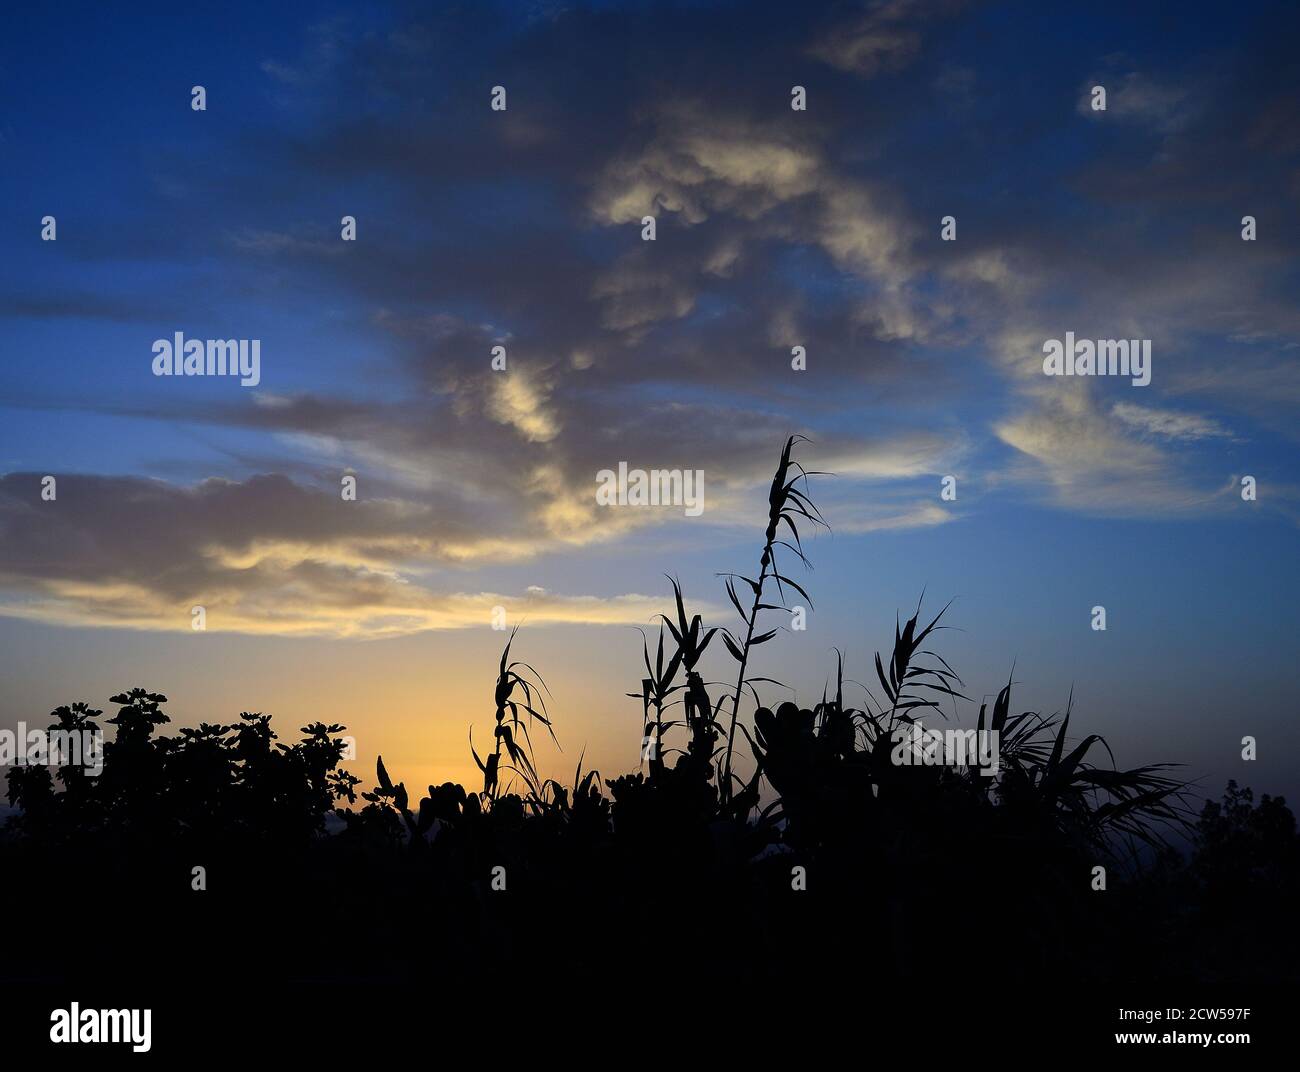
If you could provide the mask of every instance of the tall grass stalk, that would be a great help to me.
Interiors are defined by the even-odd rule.
[[[812,524],[828,527],[819,510],[806,495],[807,480],[810,475],[799,462],[792,460],[792,451],[796,442],[806,441],[806,437],[792,434],[786,442],[769,491],[769,515],[758,580],[731,574],[725,575],[728,594],[745,624],[744,639],[738,643],[728,631],[722,637],[739,666],[729,723],[723,773],[718,791],[724,801],[730,799],[735,735],[741,698],[746,683],[746,674],[752,649],[776,636],[776,629],[754,635],[758,617],[762,610],[785,609],[784,585],[790,586],[812,605],[812,600],[803,588],[779,572],[776,561],[776,547],[784,547],[793,552],[806,567],[811,568],[803,552],[795,515],[800,516]],[[735,591],[736,578],[750,585],[754,597],[747,613]],[[762,602],[767,581],[776,581],[781,600],[779,605]],[[794,545],[777,537],[782,521],[787,525],[794,540]],[[804,491],[800,491],[796,485],[804,481]],[[797,470],[796,476],[790,477],[790,470]]]

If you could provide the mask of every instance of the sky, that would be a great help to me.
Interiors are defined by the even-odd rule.
[[[477,780],[467,737],[490,738],[501,607],[520,656],[545,677],[560,748],[538,741],[539,768],[567,781],[579,760],[613,777],[639,762],[641,639],[671,607],[670,573],[708,625],[737,626],[718,573],[757,573],[771,472],[790,433],[831,530],[803,536],[813,571],[788,566],[810,597],[802,631],[779,611],[753,672],[787,683],[763,698],[815,703],[841,649],[849,677],[873,686],[872,652],[888,649],[896,616],[950,606],[938,644],[972,699],[949,712],[962,724],[1014,674],[1013,708],[1054,713],[1072,699],[1075,731],[1103,733],[1121,766],[1172,761],[1209,796],[1233,778],[1263,792],[1299,795],[1295,693],[1300,487],[1295,471],[1300,384],[1300,76],[1295,5],[1044,4],[893,0],[868,4],[679,3],[39,5],[0,18],[0,727],[139,685],[165,694],[179,726],[268,711],[284,737],[311,719],[346,724],[367,780],[377,754],[408,785]],[[1150,340],[1152,378],[1045,376],[1044,342],[1075,338]],[[702,472],[704,509],[599,505],[597,473],[619,467]],[[258,339],[260,379],[154,375],[155,340]],[[711,681],[735,674],[718,644],[703,667]]]

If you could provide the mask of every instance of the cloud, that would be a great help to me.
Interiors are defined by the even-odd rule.
[[[334,257],[341,256],[346,249],[337,239],[327,238],[320,231],[311,237],[303,237],[281,231],[264,230],[253,228],[245,228],[231,233],[227,239],[235,250],[263,255],[291,254],[318,257],[327,256]]]
[[[1035,483],[1045,478],[1048,502],[1090,514],[1137,517],[1170,516],[1203,511],[1223,499],[1224,486],[1221,477],[1212,485],[1201,486],[1181,473],[1174,457],[1147,440],[1133,436],[1131,424],[1101,412],[1086,387],[1073,387],[1057,392],[1040,394],[1033,406],[995,426],[997,436],[1033,464],[1012,471],[1014,478]]]
[[[519,594],[446,592],[436,593],[415,587],[362,589],[354,582],[338,593],[325,584],[306,585],[301,573],[293,578],[292,590],[269,581],[256,591],[214,593],[204,605],[206,631],[255,635],[365,639],[382,639],[435,630],[488,627],[498,607],[503,608],[508,624],[526,620],[533,625],[641,625],[663,608],[663,597],[631,594],[609,598],[540,594],[532,590]],[[172,632],[192,630],[192,607],[164,602],[151,589],[121,584],[53,581],[30,599],[0,602],[0,615],[52,625],[110,627]]]
[[[1118,76],[1099,75],[1089,81],[1081,91],[1077,112],[1093,119],[1111,117],[1149,127],[1161,133],[1171,134],[1187,126],[1194,118],[1194,104],[1189,90],[1141,72],[1130,71]],[[1091,95],[1092,86],[1103,85],[1107,89],[1106,111],[1093,111]]]
[[[1116,403],[1111,410],[1112,414],[1128,425],[1145,433],[1171,439],[1192,440],[1211,438],[1231,438],[1231,433],[1214,419],[1198,415],[1145,407],[1130,403]]]
[[[554,411],[546,403],[546,390],[535,382],[526,371],[515,370],[512,374],[493,377],[487,411],[495,421],[513,426],[530,442],[545,443],[555,438],[562,431]]]
[[[834,474],[839,479],[859,479],[876,481],[897,480],[949,471],[964,451],[965,445],[961,437],[919,431],[897,434],[873,443],[850,442],[841,440],[813,444],[808,450],[817,467]]]
[[[720,214],[744,225],[752,238],[777,238],[793,243],[816,243],[843,267],[897,284],[906,278],[912,265],[906,253],[906,220],[885,210],[868,183],[840,175],[809,135],[789,132],[738,114],[722,114],[704,102],[675,100],[660,106],[650,123],[655,133],[643,147],[610,163],[595,186],[588,205],[594,219],[610,226],[640,221],[646,215],[667,215],[687,226],[699,226]],[[807,213],[792,220],[767,220],[783,208],[796,207],[806,201]],[[734,238],[721,255],[723,265],[739,255],[740,244]],[[709,267],[718,264],[719,251],[713,250]]]
[[[895,510],[875,508],[869,511],[851,511],[845,516],[837,516],[834,531],[842,535],[851,534],[855,535],[883,531],[897,531],[932,527],[956,520],[957,516],[952,511],[933,503],[922,503]]]
[[[921,48],[923,23],[937,16],[957,9],[961,4],[931,0],[874,0],[858,15],[836,23],[821,35],[808,50],[811,55],[836,68],[868,78],[902,69],[915,59]]]
[[[628,255],[595,282],[590,293],[604,306],[601,316],[603,325],[616,331],[626,332],[629,341],[639,341],[641,329],[664,319],[679,319],[689,314],[695,307],[696,299],[691,289],[685,282],[666,271],[650,266],[647,257],[638,251]]]
[[[851,275],[869,284],[834,310],[846,331],[885,343],[925,342],[945,320],[943,307],[912,293],[911,284],[921,281],[926,267],[913,251],[918,237],[906,211],[880,185],[840,172],[812,134],[709,106],[708,102],[676,99],[658,105],[642,119],[649,133],[638,147],[611,160],[595,180],[587,205],[591,219],[607,227],[637,224],[647,215],[657,218],[661,236],[654,246],[628,254],[599,277],[591,293],[603,303],[602,325],[623,334],[624,345],[653,341],[652,331],[681,321],[699,336],[700,324],[690,315],[707,306],[707,297],[735,294],[737,301],[752,302],[756,292],[777,291],[773,271],[783,249],[812,249],[826,259],[828,270]],[[783,321],[768,333],[790,339],[796,307],[806,304],[797,286],[766,303],[770,315]],[[859,376],[872,368],[852,359],[841,332],[838,345],[823,354],[825,372]],[[754,324],[725,316],[733,348],[752,332]],[[997,257],[988,256],[984,279],[996,278]],[[702,233],[699,239],[679,238],[679,228]]]
[[[0,315],[23,321],[34,353],[66,354],[6,383],[9,411],[58,435],[82,414],[114,433],[111,465],[173,477],[176,483],[80,476],[41,514],[27,475],[5,478],[0,556],[11,605],[124,623],[163,620],[205,597],[248,628],[306,629],[312,600],[332,631],[355,614],[362,636],[468,619],[464,573],[616,546],[652,529],[674,538],[759,521],[775,452],[791,431],[810,433],[809,464],[840,474],[827,493],[838,530],[939,525],[960,515],[936,503],[938,475],[960,471],[1067,511],[1179,517],[1211,507],[1230,466],[1218,456],[1267,425],[1294,437],[1297,261],[1294,252],[1300,111],[1283,35],[1133,65],[1082,56],[1071,71],[1046,54],[1024,55],[1018,84],[978,41],[983,15],[954,4],[893,1],[863,5],[759,5],[743,20],[728,6],[556,11],[553,18],[512,20],[493,8],[405,9],[380,30],[327,22],[264,64],[261,89],[280,104],[234,133],[213,128],[215,172],[174,161],[185,187],[168,201],[126,184],[114,212],[84,218],[57,277],[23,253]],[[161,395],[143,373],[152,337],[216,313],[266,327],[263,390],[221,396],[192,381]],[[1080,337],[1152,338],[1155,379],[1138,397],[1042,377],[1041,342],[1071,329]],[[618,466],[704,470],[706,513],[688,530],[679,511],[597,509],[594,474]],[[1110,72],[1112,127],[1082,121],[1071,106],[1085,63]],[[810,112],[794,114],[771,72],[790,69],[810,87]],[[58,334],[82,316],[100,321],[93,349]],[[509,84],[510,112],[490,116],[483,86]],[[333,227],[342,210],[357,214],[360,239],[344,246]],[[16,444],[6,464],[34,469],[42,445]],[[1260,218],[1260,242],[1241,243],[1236,223],[1247,210]],[[338,502],[340,472],[359,475],[361,502]],[[996,124],[952,114],[973,93]],[[959,241],[939,241],[939,219],[959,217]],[[175,149],[142,143],[138,151],[168,166]],[[1187,74],[1213,59],[1212,94]],[[640,218],[657,217],[657,241],[641,242]],[[509,350],[507,372],[489,367],[496,344]],[[789,368],[794,345],[806,347],[807,371]],[[82,468],[111,464],[83,452]]]
[[[59,499],[41,502],[38,476],[12,473],[0,481],[0,579],[6,593],[0,614],[50,623],[180,631],[191,630],[191,607],[204,606],[208,630],[257,634],[370,638],[490,624],[494,607],[504,607],[509,620],[548,623],[624,624],[645,622],[662,600],[633,593],[608,598],[554,594],[532,586],[520,594],[447,590],[425,580],[429,565],[440,557],[454,560],[466,545],[485,538],[400,502],[351,502],[271,476],[240,483],[212,479],[189,489],[136,478],[59,476]]]
[[[302,90],[319,84],[336,71],[340,63],[344,62],[353,42],[347,19],[340,15],[316,23],[307,29],[305,43],[296,62],[290,63],[270,58],[264,60],[258,65],[262,72],[278,83],[296,90]]]

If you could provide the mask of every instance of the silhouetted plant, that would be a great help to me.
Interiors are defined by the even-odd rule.
[[[679,650],[671,656],[666,668],[664,662],[664,630],[662,624],[659,631],[655,662],[651,663],[648,644],[643,635],[643,658],[648,676],[642,680],[642,693],[627,695],[643,700],[643,745],[642,754],[648,761],[649,774],[652,779],[661,774],[664,765],[665,735],[676,723],[663,721],[663,711],[671,695],[683,687],[673,683],[682,663],[683,654],[679,643]]]
[[[484,776],[483,797],[494,800],[498,795],[502,748],[509,759],[508,768],[523,777],[531,792],[539,794],[541,787],[531,756],[532,744],[527,722],[542,722],[558,746],[546,709],[543,693],[546,687],[537,671],[526,663],[509,660],[510,650],[518,629],[516,625],[502,653],[495,689],[495,703],[494,750],[484,762],[473,748],[471,731],[471,750],[476,763]],[[534,706],[535,698],[542,710],[538,711]],[[522,668],[531,678],[515,669]],[[523,696],[522,701],[516,697],[516,691]],[[520,711],[527,715],[527,721],[521,717]]]
[[[624,941],[658,935],[670,918],[685,930],[677,946],[712,964],[714,946],[738,933],[753,937],[747,970],[795,959],[809,942],[859,950],[881,977],[921,970],[944,953],[940,940],[899,925],[912,912],[936,911],[950,894],[992,919],[1013,900],[1020,911],[1006,938],[1036,958],[1014,966],[1033,979],[1049,961],[1095,972],[1076,951],[1097,911],[1081,892],[1089,866],[1139,842],[1163,849],[1165,831],[1186,826],[1186,787],[1162,764],[1121,770],[1088,761],[1109,748],[1098,734],[1071,742],[1072,701],[1061,718],[1011,712],[1012,681],[978,711],[977,730],[998,733],[1000,770],[992,777],[968,767],[895,764],[891,754],[898,736],[928,712],[965,699],[959,675],[930,645],[947,607],[922,626],[919,608],[896,628],[890,657],[874,656],[881,697],[846,676],[842,653],[817,704],[762,705],[759,685],[780,683],[751,674],[752,651],[778,632],[756,628],[762,612],[786,608],[784,587],[809,595],[777,568],[778,548],[808,565],[796,521],[825,524],[803,489],[809,474],[790,456],[799,436],[785,443],[772,485],[759,577],[722,576],[745,628],[736,634],[688,615],[680,583],[671,576],[675,613],[663,615],[654,654],[643,638],[642,735],[657,741],[647,769],[606,780],[579,760],[570,785],[539,777],[529,727],[540,722],[555,741],[543,680],[531,665],[511,658],[515,630],[502,651],[494,688],[494,746],[484,759],[469,742],[484,783],[480,794],[451,782],[431,786],[416,806],[378,756],[374,789],[357,793],[362,780],[342,767],[344,726],[312,721],[295,744],[279,742],[268,714],[243,712],[231,725],[205,724],[160,737],[166,697],[137,689],[112,697],[120,706],[98,779],[75,767],[24,766],[8,771],[8,800],[20,810],[4,830],[6,850],[75,843],[79,853],[184,860],[259,849],[263,869],[291,860],[306,869],[302,889],[281,871],[297,902],[336,894],[350,905],[349,925],[385,928],[372,948],[387,950],[396,934],[413,943],[425,921],[444,921],[438,937],[490,977],[534,920],[556,919]],[[1296,891],[1295,822],[1281,800],[1254,798],[1231,783],[1223,804],[1207,804],[1196,827],[1196,860],[1162,888],[1198,891],[1203,911],[1184,911],[1181,925],[1192,929],[1239,911],[1263,890]],[[735,688],[713,699],[700,667],[718,632],[738,667]],[[807,865],[825,893],[815,914],[790,899],[790,869]],[[92,731],[101,712],[80,703],[54,710],[52,729]],[[504,868],[520,900],[495,902],[483,893],[494,868]],[[746,782],[733,769],[741,739],[749,745],[754,771]],[[753,733],[739,716],[744,691],[754,697]],[[391,974],[399,954],[379,951],[372,958]],[[745,610],[735,581],[749,585],[753,599]],[[687,735],[684,749],[664,742],[681,728]],[[861,708],[847,700],[846,686],[863,691]]]
[[[812,605],[811,597],[794,581],[779,572],[776,559],[777,547],[784,547],[790,551],[807,567],[809,563],[803,553],[796,517],[802,517],[811,524],[827,526],[819,510],[797,485],[811,475],[791,455],[795,443],[806,440],[803,436],[793,435],[785,443],[769,492],[769,513],[758,579],[732,574],[725,574],[728,595],[744,623],[744,638],[735,637],[728,631],[724,632],[724,643],[738,663],[737,682],[733,693],[724,764],[720,786],[723,799],[729,798],[732,791],[732,764],[739,707],[747,683],[746,673],[752,648],[767,642],[777,633],[775,629],[754,635],[758,616],[764,610],[785,609],[784,585],[791,587]],[[751,589],[753,598],[748,613],[743,607],[734,585],[735,580],[744,581]],[[779,605],[762,602],[768,580],[776,582],[781,601]],[[795,541],[793,545],[777,536],[779,527],[784,522]],[[797,470],[796,476],[790,477],[791,469]]]

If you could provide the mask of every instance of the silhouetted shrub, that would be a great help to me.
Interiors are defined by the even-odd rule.
[[[284,744],[261,712],[160,736],[166,697],[137,688],[111,698],[119,707],[99,778],[77,767],[16,767],[7,772],[8,800],[20,809],[0,836],[6,908],[38,904],[53,920],[94,920],[102,971],[131,972],[142,940],[153,936],[162,951],[146,970],[237,977],[252,964],[281,977],[416,982],[436,963],[468,983],[519,971],[582,971],[632,958],[640,985],[659,980],[791,979],[831,959],[867,969],[877,981],[931,975],[936,965],[971,961],[981,978],[1034,979],[1058,969],[1079,980],[1171,976],[1242,978],[1291,975],[1298,848],[1293,818],[1283,802],[1236,789],[1201,813],[1190,863],[1168,849],[1164,834],[1187,824],[1183,786],[1160,765],[1118,770],[1088,761],[1105,743],[1094,734],[1069,743],[1070,709],[1061,719],[1011,711],[1011,681],[979,713],[977,727],[1000,735],[1000,771],[992,777],[971,766],[900,765],[891,758],[900,732],[962,693],[957,672],[926,646],[944,615],[898,623],[890,658],[874,660],[881,699],[862,686],[863,707],[848,704],[842,665],[816,706],[762,705],[760,689],[776,683],[748,672],[755,649],[776,636],[757,622],[803,588],[777,569],[778,554],[805,562],[798,524],[822,524],[789,439],[774,479],[758,578],[726,575],[725,585],[743,628],[704,628],[673,579],[675,616],[664,616],[653,659],[646,641],[641,689],[645,769],[608,779],[578,763],[570,786],[538,775],[529,734],[538,724],[554,735],[541,675],[504,649],[496,679],[493,749],[475,759],[484,777],[481,792],[444,782],[415,802],[378,759],[374,789],[340,767],[345,726],[313,722]],[[9,977],[61,978],[87,965],[76,957],[76,931],[22,934],[5,967]],[[738,670],[731,689],[705,680],[697,666],[717,635]],[[53,711],[51,729],[94,729],[102,712],[80,703]],[[1128,866],[1137,844],[1157,854],[1145,871]],[[1114,892],[1093,890],[1092,869],[1109,869]],[[207,889],[191,889],[193,867],[206,869]],[[753,697],[752,732],[740,712],[745,696]],[[1267,929],[1275,955],[1260,959]]]

